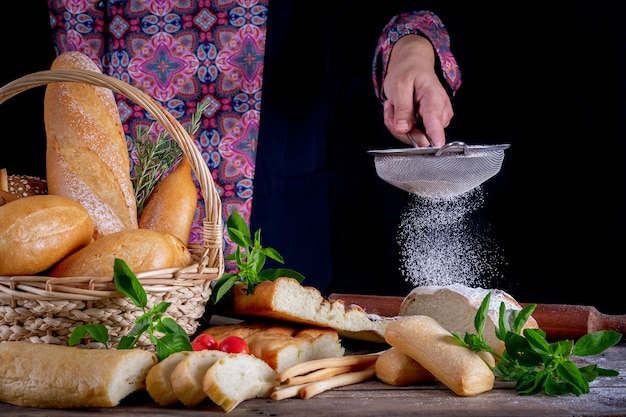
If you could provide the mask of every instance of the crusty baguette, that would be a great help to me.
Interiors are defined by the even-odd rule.
[[[62,259],[92,242],[93,225],[89,215],[82,205],[68,198],[54,195],[36,195],[17,199],[0,207],[0,275],[33,275],[44,271],[51,267]]]
[[[346,307],[342,300],[330,301],[322,296],[321,292],[315,288],[301,285],[296,279],[283,277],[272,281],[264,281],[254,287],[254,294],[248,294],[246,285],[235,285],[231,291],[234,308],[232,314],[250,317],[262,317],[285,321],[335,329],[341,336],[373,342],[384,343],[384,332],[387,324],[395,320],[367,314],[362,308],[355,306]]]
[[[0,401],[20,406],[43,408],[113,407],[132,392],[145,388],[145,378],[148,371],[157,361],[156,355],[148,351],[139,349],[122,350],[108,349],[87,349],[62,345],[40,344],[21,341],[0,343]]]
[[[436,381],[436,378],[425,368],[412,358],[396,348],[391,347],[379,355],[375,364],[375,371],[378,379],[388,384],[396,386],[404,386],[428,383]]]
[[[173,393],[186,407],[191,408],[198,404],[208,396],[203,389],[203,378],[208,369],[214,365],[216,361],[228,353],[217,350],[202,350],[200,351],[195,351],[183,359],[174,369],[171,374],[171,382]]]
[[[388,326],[385,333],[385,338],[390,345],[411,357],[431,373],[435,377],[458,395],[463,396],[469,396],[492,390],[495,381],[495,377],[492,371],[479,355],[467,348],[456,343],[452,334],[444,328],[432,318],[427,316],[414,315],[399,318]]]
[[[114,233],[100,238],[62,260],[50,272],[50,276],[57,277],[80,276],[89,276],[100,277],[113,276],[113,266],[116,258],[123,259],[134,273],[170,268],[178,268],[188,266],[191,262],[191,255],[187,247],[179,239],[167,233],[143,229],[130,229]]]
[[[139,217],[138,227],[153,230],[167,232],[177,237],[184,243],[188,244],[190,232],[198,202],[197,190],[192,175],[191,166],[187,158],[183,156],[178,166],[166,177],[157,184],[148,198]]]
[[[276,372],[263,360],[249,354],[229,354],[217,360],[208,370],[203,377],[202,387],[204,391],[211,401],[220,406],[228,413],[244,400],[255,398],[268,398],[276,384]]]
[[[423,286],[414,288],[405,298],[400,307],[399,315],[425,315],[433,318],[448,331],[458,333],[462,336],[467,332],[476,334],[474,319],[479,308],[487,293],[491,293],[488,315],[483,332],[487,344],[499,354],[504,351],[504,343],[496,337],[495,329],[498,325],[500,304],[504,303],[508,315],[513,311],[518,311],[522,309],[521,305],[509,294],[502,290],[494,289],[473,288],[456,283],[445,286]],[[538,324],[531,316],[523,328],[537,328]]]
[[[190,351],[179,351],[168,356],[150,369],[146,377],[146,390],[153,400],[162,406],[168,406],[176,404],[179,400],[173,390],[171,380],[171,375],[177,365],[188,356],[193,353]]]
[[[123,230],[137,228],[137,209],[130,173],[130,165],[126,139],[113,92],[109,89],[81,83],[61,82],[47,85],[44,100],[44,120],[47,139],[46,162],[46,176],[49,194],[63,195],[80,202],[89,212],[94,224],[94,237],[104,236]],[[59,55],[52,64],[51,69],[70,68],[101,72],[97,65],[86,55],[79,52],[70,51]]]
[[[345,349],[341,344],[337,333],[334,329],[317,327],[301,328],[285,324],[280,324],[270,321],[255,321],[235,324],[209,327],[202,332],[215,336],[219,341],[230,335],[235,335],[243,338],[249,346],[250,353],[264,360],[278,373],[296,363],[317,359],[343,356]]]

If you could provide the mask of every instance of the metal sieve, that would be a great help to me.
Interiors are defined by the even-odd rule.
[[[493,145],[468,145],[463,142],[456,141],[448,143],[441,147],[419,147],[398,149],[370,150],[368,154],[373,155],[377,174],[383,180],[410,193],[426,198],[437,199],[452,197],[469,191],[480,185],[499,172],[504,156],[504,151],[511,145],[507,144]]]

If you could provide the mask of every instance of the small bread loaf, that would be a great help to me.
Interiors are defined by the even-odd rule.
[[[322,296],[321,292],[317,288],[301,285],[296,279],[283,277],[272,281],[264,281],[255,286],[253,294],[248,294],[246,285],[235,285],[231,291],[234,308],[232,313],[237,315],[253,317],[262,317],[285,321],[335,329],[339,335],[356,339],[380,343],[384,343],[384,332],[387,324],[394,320],[367,314],[360,306],[346,306],[342,300],[330,301]]]
[[[406,386],[433,382],[437,380],[429,371],[412,358],[396,348],[392,347],[380,354],[375,363],[375,371],[378,379],[388,384],[396,386]]]
[[[50,272],[50,276],[57,277],[80,276],[87,276],[100,277],[113,276],[113,266],[116,258],[123,259],[134,273],[170,268],[181,268],[190,264],[192,259],[189,250],[179,239],[167,233],[143,229],[134,229],[117,232],[100,238],[59,262]]]
[[[210,367],[219,359],[228,354],[218,350],[202,350],[193,352],[178,363],[171,374],[171,384],[173,392],[180,402],[189,408],[193,407],[198,404],[203,400],[207,398],[207,394],[203,391],[203,377]]]
[[[171,380],[171,374],[179,363],[193,352],[189,351],[179,351],[168,356],[150,369],[146,377],[146,388],[148,393],[155,402],[162,406],[168,406],[176,404],[179,400],[173,390]]]
[[[491,292],[490,303],[488,315],[483,332],[486,342],[496,353],[501,354],[505,348],[503,342],[496,337],[495,329],[498,327],[500,303],[504,303],[508,315],[513,311],[519,311],[523,308],[512,296],[504,291],[495,289],[472,288],[456,283],[445,286],[424,286],[414,288],[405,298],[400,307],[399,315],[425,315],[433,318],[448,331],[457,333],[463,336],[466,332],[476,334],[474,319],[479,308],[487,293]],[[537,328],[538,324],[531,316],[523,328]]]
[[[0,343],[0,401],[24,407],[52,408],[103,407],[114,407],[124,398],[133,392],[145,388],[145,378],[149,370],[157,361],[156,355],[148,351],[139,349],[120,350],[110,349],[88,349],[68,346],[15,341]]]
[[[463,396],[469,396],[492,390],[495,381],[495,377],[492,371],[478,354],[465,347],[458,344],[451,333],[445,329],[434,319],[427,316],[414,315],[399,318],[388,325],[385,334],[385,338],[390,345],[409,356],[425,368],[435,377],[458,395]]]
[[[47,139],[46,162],[46,176],[49,194],[63,195],[81,203],[91,215],[94,226],[94,237],[104,236],[123,230],[137,228],[137,210],[133,187],[130,176],[130,165],[126,139],[113,92],[109,89],[81,83],[60,82],[47,85],[44,100],[44,120]],[[52,69],[78,69],[101,72],[95,63],[86,55],[79,52],[70,51],[59,55],[52,64]]]
[[[229,354],[219,359],[208,369],[203,378],[203,390],[212,402],[220,406],[228,413],[244,400],[255,398],[265,398],[269,397],[273,389],[277,384],[277,373],[263,360],[249,354]]]
[[[4,205],[0,206],[0,275],[33,275],[48,269],[65,257],[91,243],[93,232],[93,226],[89,215],[82,205],[68,198],[54,195],[37,195],[17,199]]]
[[[275,370],[279,372],[297,363],[318,359],[343,356],[345,349],[341,344],[337,333],[334,329],[317,327],[299,328],[290,325],[274,323],[270,321],[263,322],[246,322],[235,324],[209,327],[202,332],[215,336],[219,341],[230,335],[235,335],[243,338],[249,346],[250,353],[264,360]]]
[[[138,224],[139,228],[168,232],[187,244],[197,205],[198,199],[197,190],[192,175],[191,166],[187,158],[183,156],[178,166],[166,177],[157,184],[147,200],[140,215]]]

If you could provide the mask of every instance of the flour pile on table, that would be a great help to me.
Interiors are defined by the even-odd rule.
[[[401,270],[406,280],[416,286],[433,285],[446,285],[454,283],[460,283],[470,287],[482,286],[490,288],[498,274],[497,267],[504,261],[498,247],[489,233],[489,225],[476,216],[477,210],[483,206],[483,196],[482,187],[478,187],[468,192],[454,197],[443,199],[427,199],[415,196],[401,217],[398,236],[402,261]]]

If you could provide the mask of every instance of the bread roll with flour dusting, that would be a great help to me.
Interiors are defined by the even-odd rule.
[[[400,307],[399,316],[412,315],[425,315],[433,318],[447,330],[451,332],[456,332],[462,336],[467,332],[476,334],[474,319],[479,308],[487,293],[491,293],[488,315],[483,332],[486,342],[496,353],[500,354],[505,350],[504,342],[497,338],[495,330],[498,325],[500,304],[504,302],[506,314],[510,314],[514,311],[519,311],[523,308],[512,296],[504,291],[495,289],[474,288],[457,283],[451,285],[441,286],[423,286],[414,288],[405,298]],[[538,328],[538,323],[531,316],[523,328]]]
[[[44,119],[47,138],[46,165],[46,176],[49,193],[68,197],[82,204],[90,214],[94,225],[94,239],[127,229],[137,229],[137,212],[135,196],[130,176],[130,166],[126,140],[113,92],[106,88],[80,83],[60,82],[47,84],[44,101]],[[57,56],[52,65],[51,69],[66,69],[70,68],[101,72],[95,63],[87,55],[77,52],[67,52]]]

